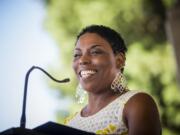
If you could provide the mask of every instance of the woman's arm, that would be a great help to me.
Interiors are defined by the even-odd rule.
[[[128,135],[161,135],[161,127],[159,115],[157,107],[152,97],[147,94],[143,93],[139,93],[135,95],[127,102],[123,111],[123,117],[126,124],[129,130]]]

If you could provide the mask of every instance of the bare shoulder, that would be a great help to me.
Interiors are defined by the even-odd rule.
[[[138,93],[136,94],[129,99],[126,104],[124,109],[124,113],[127,114],[125,115],[131,117],[132,115],[136,115],[136,117],[139,117],[140,113],[142,115],[144,115],[148,113],[153,113],[150,115],[153,115],[155,111],[156,113],[158,112],[156,104],[154,100],[149,94],[143,93]]]
[[[138,107],[144,109],[142,108],[147,108],[155,106],[154,107],[156,106],[156,102],[155,104],[153,97],[148,94],[143,92],[140,92],[136,94],[130,98],[126,104],[127,108],[129,106],[131,106],[132,109],[132,104],[134,106],[135,105],[139,105],[134,108]],[[149,105],[151,106],[146,106]]]
[[[129,135],[137,135],[135,134],[141,135],[142,133],[142,135],[146,134],[147,135],[151,134],[156,135],[160,135],[161,133],[161,126],[160,122],[159,113],[157,107],[157,106],[154,100],[149,94],[143,93],[137,93],[128,100],[124,108],[123,113],[124,119],[127,126],[129,130]]]

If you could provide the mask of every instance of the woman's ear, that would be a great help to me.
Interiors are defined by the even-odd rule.
[[[124,68],[125,64],[125,59],[126,61],[125,55],[123,53],[119,53],[117,54],[116,55],[116,66],[119,70],[120,69]]]

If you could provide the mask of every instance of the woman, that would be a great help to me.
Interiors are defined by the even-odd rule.
[[[108,27],[100,25],[92,25],[83,29],[77,37],[74,53],[73,68],[79,81],[79,85],[78,89],[81,89],[81,87],[87,92],[88,96],[88,104],[78,113],[75,116],[68,120],[67,125],[72,127],[91,132],[98,134],[104,134],[137,135],[161,135],[161,126],[158,112],[157,107],[152,97],[147,94],[140,92],[134,91],[130,91],[126,86],[124,82],[123,71],[125,63],[125,54],[127,50],[123,40],[119,34],[115,31]]]

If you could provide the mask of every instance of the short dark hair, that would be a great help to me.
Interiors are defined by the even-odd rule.
[[[88,33],[95,33],[99,35],[107,41],[108,41],[108,42],[111,46],[114,53],[115,54],[120,53],[120,52],[124,54],[127,52],[127,48],[125,44],[123,39],[119,33],[112,29],[106,26],[100,25],[92,25],[88,26],[82,29],[78,35],[77,34],[77,38],[76,43],[77,41],[83,34]]]

